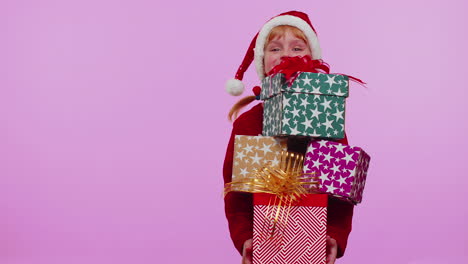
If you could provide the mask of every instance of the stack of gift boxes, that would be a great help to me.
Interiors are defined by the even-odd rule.
[[[254,173],[266,165],[273,166],[279,165],[281,153],[287,150],[287,140],[301,138],[307,146],[303,164],[303,174],[316,176],[315,184],[305,187],[310,187],[310,194],[305,195],[300,201],[289,206],[287,210],[276,211],[279,199],[272,199],[272,194],[254,194],[254,219],[253,262],[257,264],[264,263],[325,263],[326,255],[326,223],[328,195],[356,204],[361,202],[370,156],[360,148],[341,144],[334,141],[345,138],[345,100],[348,95],[349,82],[348,77],[343,75],[302,72],[289,85],[282,73],[263,79],[260,99],[264,101],[263,128],[262,136],[248,136],[236,135],[235,142],[232,182],[252,177]],[[277,222],[268,223],[264,220],[271,218],[272,211],[280,219],[287,211],[287,220],[280,231],[269,233]],[[247,185],[242,191],[252,192]]]

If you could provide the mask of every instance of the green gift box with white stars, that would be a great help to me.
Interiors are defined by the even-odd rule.
[[[271,77],[263,78],[260,99],[264,101],[263,126],[263,136],[283,136],[287,135],[304,136],[308,136],[332,139],[344,139],[345,110],[345,100],[348,96],[349,86],[349,78],[345,75],[302,72],[297,77],[290,86],[286,81],[283,74],[278,74]]]

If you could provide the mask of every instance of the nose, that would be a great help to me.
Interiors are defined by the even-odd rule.
[[[281,53],[281,58],[291,57],[292,56],[292,52],[289,50],[283,50],[282,55]]]

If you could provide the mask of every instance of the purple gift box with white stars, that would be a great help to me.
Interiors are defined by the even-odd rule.
[[[306,154],[304,164],[304,173],[314,173],[318,178],[318,184],[317,188],[319,192],[323,192],[351,202],[356,204],[361,202],[369,165],[370,157],[364,150],[359,147],[354,147],[331,141],[321,140],[319,141],[313,141],[309,143]]]

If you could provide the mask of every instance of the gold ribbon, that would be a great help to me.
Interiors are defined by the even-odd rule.
[[[283,151],[280,156],[280,161],[277,167],[272,166],[270,161],[259,169],[255,169],[249,176],[225,184],[224,195],[232,191],[236,191],[256,193],[266,193],[275,195],[275,200],[280,199],[278,203],[278,207],[274,215],[273,224],[273,228],[270,234],[271,239],[278,225],[282,223],[286,225],[290,209],[294,204],[298,203],[303,196],[308,193],[312,193],[318,183],[317,176],[312,173],[303,173],[303,165],[304,155],[298,153]],[[287,211],[285,214],[280,214],[284,204]],[[270,211],[266,215],[270,215],[274,212]],[[269,209],[272,202],[271,199],[268,207]],[[272,203],[276,204],[276,200]],[[306,188],[305,186],[311,186]],[[267,221],[270,219],[264,219]]]

